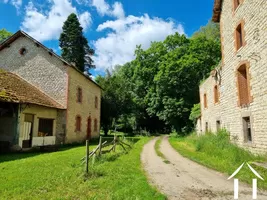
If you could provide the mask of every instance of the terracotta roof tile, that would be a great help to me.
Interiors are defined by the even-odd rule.
[[[64,109],[64,107],[32,85],[20,77],[12,73],[3,71],[0,71],[0,101],[18,103],[29,103],[43,106],[61,109]]]

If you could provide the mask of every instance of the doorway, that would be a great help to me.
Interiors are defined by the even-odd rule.
[[[32,146],[33,129],[34,119],[34,115],[32,114],[25,114],[24,122],[23,126],[22,137],[22,148],[31,148]]]

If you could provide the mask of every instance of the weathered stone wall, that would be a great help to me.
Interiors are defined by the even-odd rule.
[[[0,68],[14,73],[18,75],[37,87],[38,88],[62,105],[66,107],[67,97],[67,70],[68,66],[64,65],[63,62],[51,54],[40,46],[39,47],[31,40],[26,37],[19,37],[16,41],[10,44],[10,47],[4,48],[0,53]],[[21,47],[26,49],[26,54],[21,56],[20,52]]]
[[[225,127],[231,134],[231,139],[239,145],[245,147],[254,152],[262,153],[267,152],[267,80],[267,11],[267,0],[243,0],[237,9],[233,12],[233,0],[224,0],[223,3],[220,24],[221,28],[222,54],[222,68],[221,72],[222,78],[221,85],[219,86],[220,96],[220,103],[216,106],[212,105],[213,99],[212,89],[215,80],[210,76],[200,87],[202,117],[202,130],[205,126],[205,122],[209,122],[210,130],[215,131],[216,119],[220,116],[222,127]],[[251,102],[247,107],[240,107],[238,103],[238,93],[236,72],[238,67],[243,63],[247,63],[249,67],[248,73]],[[245,45],[236,52],[234,32],[237,26],[242,20],[244,24],[244,33]],[[242,118],[250,116],[252,135],[252,142],[245,142]],[[203,102],[202,97],[206,91],[208,94],[208,108],[203,110]]]
[[[69,68],[68,72],[69,76],[68,102],[67,115],[67,132],[66,143],[70,143],[79,141],[80,142],[85,140],[87,135],[87,125],[88,119],[90,116],[92,120],[91,125],[91,137],[94,138],[99,137],[100,129],[100,114],[101,90],[98,86],[78,72],[74,68]],[[76,131],[76,117],[78,114],[81,118],[81,131],[79,132]],[[77,90],[79,86],[82,90],[82,103],[77,102]],[[94,119],[97,119],[97,131],[94,131]],[[95,96],[99,97],[98,98],[98,108],[95,108]]]

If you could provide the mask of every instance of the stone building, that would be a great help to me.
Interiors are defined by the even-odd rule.
[[[100,130],[100,112],[101,88],[92,80],[86,75],[82,73],[74,66],[68,63],[49,49],[22,31],[19,31],[0,44],[0,75],[0,141],[6,141],[13,145],[19,144],[22,147],[39,146],[43,144],[67,143],[80,142],[88,138],[98,137]],[[2,113],[9,108],[10,113],[6,116]]]
[[[201,110],[200,133],[205,133],[205,131],[210,131],[214,132],[221,128],[227,129],[230,133],[232,141],[254,152],[262,153],[267,152],[267,69],[267,0],[215,0],[213,12],[213,21],[220,23],[222,54],[222,59],[220,64],[216,69],[212,71],[210,77],[200,85],[200,92]]]

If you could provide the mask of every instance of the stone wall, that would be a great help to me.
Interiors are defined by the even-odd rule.
[[[201,106],[202,116],[201,120],[202,124],[202,132],[206,122],[208,122],[210,131],[216,131],[216,120],[220,118],[222,127],[226,128],[231,134],[231,139],[239,145],[245,147],[254,152],[261,153],[267,152],[267,80],[266,82],[267,74],[267,4],[267,0],[243,0],[237,9],[233,12],[233,0],[224,0],[223,2],[220,23],[221,29],[222,55],[221,82],[219,86],[220,96],[218,105],[213,104],[213,97],[212,90],[215,80],[211,75],[200,87]],[[242,63],[246,63],[248,67],[249,87],[251,102],[246,106],[240,106],[239,102],[237,82],[237,69]],[[244,33],[245,45],[236,51],[235,37],[234,33],[237,26],[241,21],[244,25]],[[252,138],[252,142],[245,141],[244,130],[243,117],[250,117]],[[208,95],[208,109],[203,109],[203,95],[206,91]]]
[[[62,105],[66,107],[67,95],[67,70],[68,66],[63,64],[64,63],[46,50],[40,46],[38,46],[31,40],[26,37],[19,37],[15,42],[11,43],[9,47],[4,48],[0,53],[0,68],[14,73],[18,75],[48,95],[56,101]],[[20,48],[26,48],[26,53],[23,55],[20,54]]]
[[[91,125],[91,138],[95,138],[99,137],[100,129],[100,117],[101,89],[95,84],[87,78],[72,68],[69,68],[68,72],[69,76],[68,102],[67,115],[67,133],[66,142],[69,143],[80,141],[80,142],[85,140],[87,135],[88,119],[90,116],[92,120]],[[76,117],[78,114],[81,118],[81,131],[77,132],[76,129]],[[82,103],[77,102],[77,91],[78,87],[82,89]],[[94,120],[97,119],[97,129],[98,130],[94,131]],[[95,108],[95,97],[99,98],[98,99],[98,108]]]

